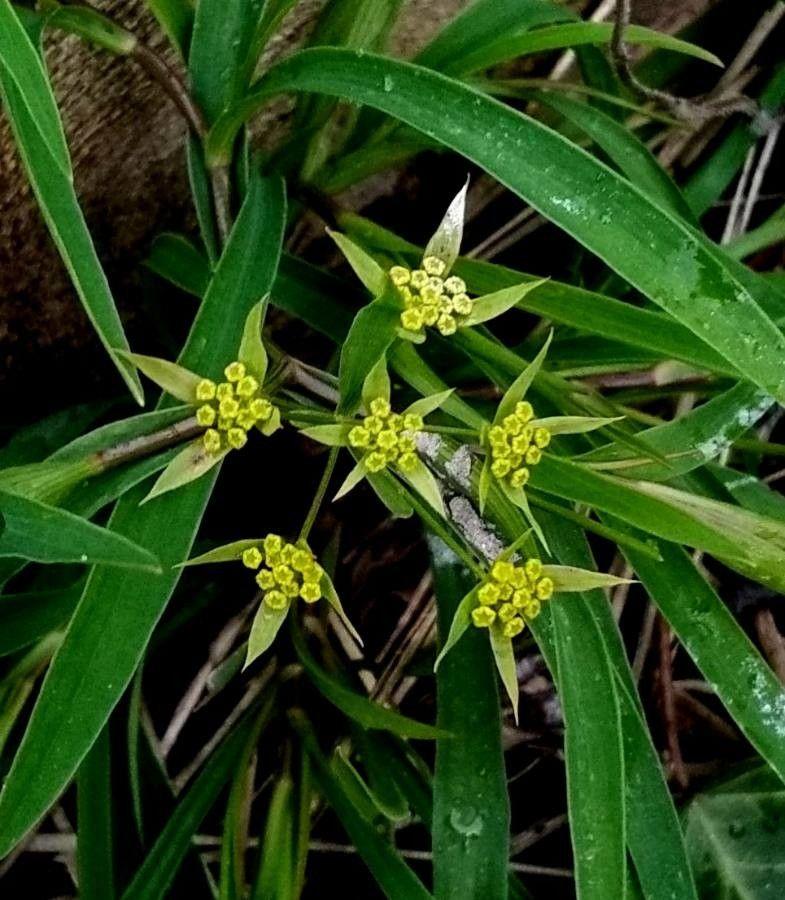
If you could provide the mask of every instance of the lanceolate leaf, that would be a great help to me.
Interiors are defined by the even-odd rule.
[[[160,576],[125,572],[121,577],[104,568],[94,570],[60,649],[47,676],[28,727],[0,797],[0,855],[5,855],[39,819],[64,789],[131,679],[151,634],[179,578],[180,570],[171,568],[186,559],[215,479],[209,476],[141,508],[137,507],[145,488],[134,489],[119,502],[110,521],[111,530],[154,551],[165,568]],[[258,299],[270,290],[278,261],[284,218],[284,203],[281,183],[254,178],[228,243],[179,361],[182,365],[218,378],[226,358],[236,350],[247,314]],[[91,678],[84,680],[85,661],[90,664]],[[74,714],[63,718],[62,709],[72,709]]]
[[[202,377],[168,360],[121,351],[117,351],[122,356],[138,368],[161,388],[175,398],[184,403],[194,403],[196,398],[196,388]]]
[[[688,226],[654,203],[626,180],[548,128],[466,86],[410,64],[334,49],[305,50],[271,69],[245,101],[215,127],[210,143],[214,159],[221,161],[240,122],[250,117],[271,95],[294,90],[316,91],[340,96],[381,109],[467,156],[608,263],[613,269],[715,349],[743,375],[781,400],[785,400],[781,361],[785,356],[785,338],[713,247]],[[494,142],[485,139],[488,132],[499,136]]]
[[[290,609],[290,602],[281,610],[271,609],[268,605],[262,602],[253,620],[250,633],[244,667],[248,666],[253,662],[271,646]]]
[[[160,572],[159,561],[153,552],[126,537],[94,524],[69,512],[14,493],[0,491],[0,557],[18,557],[45,563],[73,563],[96,564],[144,569],[148,572]]]
[[[466,196],[469,184],[468,180],[451,202],[441,222],[426,246],[423,254],[424,258],[434,256],[442,260],[446,265],[446,272],[450,270],[458,256],[462,240],[465,214]]]
[[[226,449],[214,454],[206,452],[201,438],[191,442],[176,455],[166,467],[142,502],[146,503],[163,494],[181,487],[200,478],[220,463],[230,450]]]
[[[387,275],[370,255],[358,245],[343,234],[328,229],[328,233],[338,246],[349,263],[356,275],[373,297],[380,297],[384,292],[388,283]]]
[[[113,353],[113,348],[129,348],[116,307],[77,200],[71,178],[70,163],[53,96],[40,59],[7,0],[0,0],[0,36],[5,36],[8,44],[0,38],[0,85],[17,145],[44,217],[85,309],[98,335],[133,396],[141,404],[143,393],[136,371]]]

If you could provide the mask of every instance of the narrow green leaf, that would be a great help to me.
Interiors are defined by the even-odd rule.
[[[129,348],[105,275],[99,261],[77,199],[71,179],[70,164],[54,99],[40,59],[19,22],[8,0],[0,0],[0,85],[18,148],[43,215],[88,316],[104,346],[135,399],[141,404],[143,400],[142,388],[135,371],[114,354],[113,348]]]
[[[348,442],[348,433],[352,426],[348,424],[329,424],[327,425],[319,425],[301,429],[300,433],[313,440],[327,446],[346,446]]]
[[[117,505],[110,520],[111,530],[154,551],[165,567],[161,576],[113,571],[102,566],[93,571],[44,685],[0,797],[0,855],[4,855],[21,840],[63,791],[131,680],[152,632],[178,581],[180,571],[172,567],[186,559],[214,481],[210,476],[139,509],[143,488],[132,489]],[[224,360],[237,347],[246,316],[255,302],[271,289],[280,251],[284,218],[284,197],[280,181],[254,178],[179,362],[212,377],[219,376]],[[84,679],[84,659],[90,659],[92,677]],[[73,715],[63,718],[62,709],[73,709]]]
[[[183,290],[200,298],[204,295],[210,280],[211,274],[209,265],[200,251],[182,235],[170,233],[162,233],[154,239],[149,256],[143,261],[146,267]]]
[[[539,281],[533,281],[502,289],[496,292],[483,295],[474,299],[471,313],[461,322],[461,327],[473,326],[493,319],[514,307],[531,291],[543,284],[548,279],[543,279]]]
[[[458,256],[463,235],[466,199],[469,183],[468,177],[465,184],[452,200],[439,225],[424,249],[423,258],[436,257],[442,260],[445,264],[448,273]]]
[[[603,427],[621,420],[625,417],[593,417],[571,416],[555,416],[536,420],[531,423],[532,427],[545,426],[552,435],[586,433]]]
[[[266,603],[262,602],[253,620],[249,637],[244,665],[244,669],[250,665],[270,647],[275,639],[292,605],[288,602],[282,610],[275,610],[269,607]]]
[[[546,26],[518,35],[505,36],[490,44],[484,46],[443,68],[447,72],[465,75],[487,68],[523,55],[590,44],[610,42],[614,27],[612,23],[594,22],[575,22]],[[624,36],[626,42],[666,49],[694,57],[721,67],[723,63],[717,56],[695,45],[666,34],[641,26],[626,27]]]
[[[366,410],[370,414],[370,404],[375,399],[380,398],[390,401],[391,395],[391,383],[387,368],[386,356],[382,355],[367,374],[363,382],[362,393],[362,400]]]
[[[70,563],[101,564],[112,567],[133,568],[158,573],[162,570],[155,554],[142,545],[67,511],[10,492],[0,491],[0,557],[18,557],[44,563]]]
[[[252,547],[258,547],[261,542],[259,538],[251,538],[238,540],[228,544],[217,547],[212,550],[181,563],[180,566],[187,566],[240,561],[243,551]]]
[[[338,246],[358,278],[373,297],[380,297],[386,290],[388,283],[388,276],[370,255],[358,245],[342,233],[327,229],[328,234]]]
[[[294,615],[290,621],[290,631],[294,648],[303,667],[314,685],[325,698],[339,709],[349,718],[365,728],[391,731],[399,736],[427,740],[432,740],[438,737],[446,737],[446,733],[438,728],[417,721],[402,715],[396,711],[380,705],[346,687],[322,669],[310,652]]]
[[[458,897],[474,900],[506,900],[509,847],[509,803],[502,746],[497,679],[488,636],[479,629],[469,628],[465,636],[442,661],[437,672],[437,696],[438,726],[455,737],[437,741],[432,819],[434,896],[439,900],[453,900]],[[429,539],[435,579],[439,633],[443,641],[467,592],[473,587],[473,578],[463,568],[456,557],[437,539]]]
[[[262,330],[268,299],[267,297],[260,301],[253,307],[246,320],[238,352],[237,359],[245,365],[249,372],[254,375],[262,385],[266,376],[268,365],[268,357],[262,338]]]
[[[75,608],[83,587],[82,582],[71,587],[41,591],[30,591],[14,594],[4,594],[0,599],[0,656],[8,655],[35,642],[51,632],[63,627]]]
[[[300,712],[291,712],[290,718],[314,764],[314,777],[327,802],[337,815],[353,844],[386,895],[401,900],[427,900],[430,896],[416,876],[397,853],[390,843],[369,826],[367,820],[359,813],[340,783],[334,776],[315,739],[310,725]]]
[[[194,98],[210,123],[240,98],[245,86],[245,63],[264,4],[264,0],[200,0],[196,7],[188,64]]]
[[[508,415],[512,414],[517,403],[523,399],[538,373],[547,354],[553,335],[551,331],[543,346],[531,363],[527,365],[507,390],[499,403],[493,424],[498,424]]]
[[[404,414],[411,414],[426,417],[430,414],[444,405],[444,404],[452,394],[454,389],[450,388],[415,401],[404,410]]]
[[[110,727],[107,723],[80,767],[77,777],[77,863],[79,882],[79,896],[85,900],[114,900],[116,893],[114,879],[114,858],[115,830],[113,804]]]
[[[172,44],[180,53],[185,58],[187,54],[194,17],[193,8],[187,0],[146,0],[146,4],[157,20]]]
[[[253,719],[245,718],[230,734],[208,760],[201,772],[184,794],[138,870],[122,895],[123,900],[156,900],[167,895],[168,890],[190,846],[194,835],[215,802],[219,793],[231,776],[253,725]]]
[[[348,475],[334,496],[332,501],[337,501],[343,497],[356,487],[367,475],[364,463],[361,459],[355,465]]]
[[[316,91],[340,96],[381,109],[470,158],[602,259],[615,271],[713,347],[746,377],[781,400],[785,400],[781,361],[785,356],[785,338],[716,248],[687,225],[648,199],[638,188],[542,124],[452,80],[410,64],[334,49],[320,48],[299,52],[271,69],[244,101],[216,125],[210,138],[211,157],[218,162],[237,128],[271,96],[293,90]],[[503,141],[487,141],[485,133],[504,134]]]
[[[488,632],[492,651],[497,670],[511,704],[516,725],[518,721],[518,705],[519,693],[517,672],[513,650],[512,639],[505,637],[498,629],[492,628]]]
[[[585,569],[570,566],[552,565],[544,565],[542,573],[553,580],[555,592],[579,592],[588,591],[598,588],[609,587],[621,584],[630,584],[630,580],[607,574]]]
[[[188,444],[172,459],[156,481],[141,503],[144,504],[168,492],[184,486],[198,479],[220,464],[230,450],[226,448],[218,453],[210,453],[205,450],[202,440],[198,439]]]
[[[422,461],[419,460],[412,470],[401,474],[402,478],[409,483],[426,502],[442,517],[446,517],[444,504],[438,482],[432,473]]]
[[[202,379],[201,376],[177,364],[167,360],[118,350],[119,354],[134,365],[156,384],[172,396],[184,403],[192,404],[196,402],[196,387]]]
[[[290,775],[286,772],[274,785],[268,809],[257,877],[251,895],[251,900],[286,900],[292,896],[292,860],[294,833],[294,809],[293,784]]]
[[[342,622],[344,626],[359,645],[361,648],[363,645],[363,641],[359,633],[349,619],[344,609],[339,596],[332,581],[329,576],[325,574],[322,579],[322,588],[325,598],[330,606]]]
[[[118,55],[130,55],[138,44],[134,35],[97,11],[88,7],[61,7],[51,11],[46,20],[46,25],[73,34],[98,47]]]

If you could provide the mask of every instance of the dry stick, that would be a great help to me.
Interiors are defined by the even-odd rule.
[[[681,689],[678,683],[674,682],[674,686],[678,702],[684,705],[696,716],[707,722],[712,728],[730,741],[739,742],[739,736],[724,719],[694,697],[689,691]]]
[[[739,229],[739,234],[744,234],[748,227],[755,205],[758,201],[766,172],[771,161],[780,132],[782,124],[779,120],[771,128],[766,137],[759,160],[752,178],[744,209],[741,218]]]
[[[632,673],[636,685],[640,680],[645,663],[647,657],[651,646],[654,631],[654,627],[657,617],[657,609],[654,603],[649,602],[647,605],[632,666]]]
[[[666,620],[660,615],[659,620],[659,645],[660,655],[659,678],[661,708],[666,734],[669,761],[672,774],[681,788],[686,789],[688,785],[688,778],[679,743],[677,717],[672,675],[671,640],[671,630]]]
[[[194,437],[201,433],[205,429],[197,423],[196,418],[192,416],[158,431],[132,438],[95,453],[92,457],[99,467],[99,471],[103,471],[131,461],[136,460]]]
[[[785,640],[779,631],[770,609],[759,609],[755,617],[755,627],[759,640],[768,660],[780,680],[785,682]]]
[[[530,848],[568,823],[568,816],[563,813],[543,820],[524,831],[512,836],[510,843],[510,856],[513,857]]]

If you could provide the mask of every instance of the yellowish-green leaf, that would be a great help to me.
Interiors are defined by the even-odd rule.
[[[334,502],[347,494],[362,481],[366,474],[364,462],[361,459],[352,469],[333,498]]]
[[[378,398],[383,398],[389,401],[391,396],[391,384],[387,368],[386,354],[382,354],[381,356],[369,371],[363,382],[362,391],[362,398],[366,411],[370,412],[369,405],[372,400]]]
[[[425,247],[423,258],[434,256],[445,262],[448,273],[458,256],[462,240],[465,216],[466,196],[469,184],[468,177],[466,183],[453,199],[437,229]]]
[[[499,629],[491,627],[489,631],[490,643],[497,669],[507,694],[511,702],[515,721],[518,722],[518,707],[519,689],[512,640],[504,636]]]
[[[547,278],[534,281],[523,283],[488,294],[483,295],[474,299],[471,313],[461,322],[462,327],[478,325],[497,317],[514,307],[530,292],[548,280]]]
[[[447,637],[441,650],[436,659],[434,666],[435,672],[442,660],[460,639],[472,623],[471,613],[477,604],[477,593],[478,587],[476,587],[463,597],[459,604],[453,617]]]
[[[198,479],[220,463],[229,451],[228,449],[213,454],[206,451],[200,438],[189,443],[168,465],[161,474],[146,497],[142,500],[142,504],[146,503],[161,495]]]
[[[362,648],[363,642],[359,634],[349,619],[343,607],[338,594],[331,579],[325,574],[322,580],[322,587],[327,601],[331,607],[336,613],[349,632]]]
[[[373,258],[364,250],[343,234],[327,229],[328,233],[338,246],[344,255],[357,276],[370,293],[375,297],[381,296],[387,286],[387,275]]]
[[[244,364],[248,370],[252,374],[263,384],[266,376],[268,365],[268,356],[262,340],[262,328],[269,295],[253,307],[246,320],[238,354],[238,360]]]
[[[402,477],[411,484],[414,488],[442,517],[446,517],[444,505],[438,483],[432,473],[422,461],[418,460],[417,464],[412,471],[402,473]]]
[[[309,427],[301,430],[301,434],[315,441],[328,446],[346,446],[348,442],[348,433],[352,426],[348,424],[326,424]]]
[[[193,404],[196,400],[196,388],[201,380],[200,376],[177,364],[160,358],[138,354],[116,349],[115,352],[132,363],[158,386],[175,398],[184,402]]]
[[[620,578],[612,575],[570,566],[554,565],[543,565],[543,574],[553,580],[555,592],[578,592],[589,591],[594,589],[632,583],[630,579]]]
[[[513,412],[516,404],[523,399],[541,367],[546,355],[553,336],[552,330],[543,346],[535,358],[520,374],[506,391],[499,404],[494,421],[495,425],[506,416]]]
[[[606,426],[623,419],[625,417],[610,417],[554,416],[531,421],[532,428],[542,426],[547,428],[551,435],[586,433]]]
[[[212,550],[181,563],[179,567],[238,561],[241,558],[243,551],[251,547],[258,546],[261,542],[259,538],[239,540],[217,547]]]
[[[450,397],[454,389],[448,389],[417,400],[404,410],[404,414],[411,414],[420,416],[424,418],[442,406],[446,400]]]
[[[252,623],[244,666],[246,668],[268,649],[273,642],[287,615],[290,607],[289,603],[281,610],[273,610],[266,604],[262,602]]]

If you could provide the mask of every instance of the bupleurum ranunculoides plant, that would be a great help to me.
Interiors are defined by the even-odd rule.
[[[518,548],[530,539],[530,532],[526,532],[484,569],[484,575],[458,606],[445,642],[436,661],[436,668],[446,654],[451,650],[469,627],[487,631],[496,665],[517,719],[518,687],[513,642],[540,613],[543,603],[560,592],[581,592],[628,582],[614,576],[573,567],[543,564],[538,557],[518,558]]]
[[[538,279],[512,286],[493,293],[475,297],[470,296],[465,280],[450,272],[459,254],[464,226],[467,183],[451,203],[437,229],[426,246],[419,266],[413,269],[402,263],[383,268],[363,249],[343,234],[330,232],[361,281],[377,299],[387,298],[398,307],[398,335],[417,344],[425,340],[428,328],[436,329],[444,338],[454,334],[458,329],[483,323],[502,314],[514,306],[530,291],[542,284],[547,279]]]
[[[442,405],[452,393],[451,389],[415,401],[400,413],[393,411],[391,403],[391,385],[386,363],[386,356],[382,356],[363,381],[362,396],[365,415],[361,418],[347,418],[332,424],[318,425],[303,429],[303,433],[313,439],[329,446],[348,447],[358,461],[339,489],[334,499],[344,496],[364,478],[390,471],[400,477],[419,493],[441,516],[446,515],[437,481],[417,453],[417,438],[426,426],[423,419]]]
[[[270,647],[286,617],[295,604],[302,602],[310,605],[324,599],[336,613],[352,636],[362,645],[360,637],[347,617],[331,579],[319,563],[304,539],[291,542],[272,532],[261,539],[244,539],[221,546],[188,561],[185,565],[189,566],[213,563],[239,562],[253,573],[253,579],[262,596],[259,608],[252,623],[244,666],[249,665]]]
[[[262,301],[253,308],[247,317],[237,359],[224,367],[225,380],[217,382],[199,375],[170,361],[131,353],[122,354],[166,392],[194,408],[196,422],[204,428],[204,432],[184,447],[162,472],[144,502],[183,485],[205,474],[231,451],[243,448],[247,442],[249,430],[255,428],[267,437],[281,427],[280,410],[265,393],[265,379],[268,368],[268,357],[261,338],[261,330],[266,301]]]

